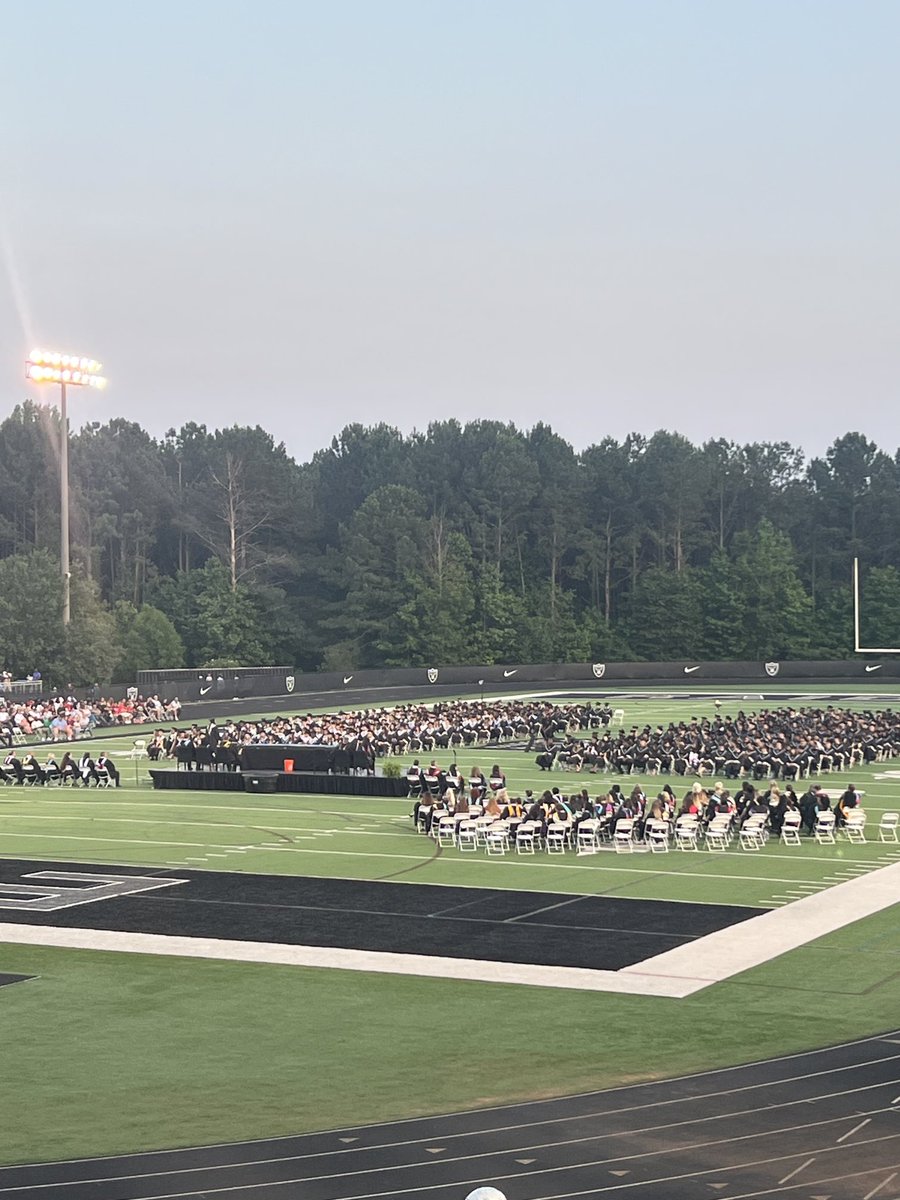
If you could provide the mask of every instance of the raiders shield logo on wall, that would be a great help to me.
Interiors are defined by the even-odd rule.
[[[295,677],[293,675],[285,677],[285,683],[286,689],[288,693],[292,693],[294,689],[295,683]]]
[[[427,671],[427,676],[429,683],[433,684],[437,682],[439,674],[438,668],[429,668]]]
[[[606,665],[603,663],[594,663],[592,666],[592,672],[595,677],[599,679],[605,675]]]
[[[777,676],[781,665],[777,662],[766,662],[764,665],[767,676],[773,677]]]

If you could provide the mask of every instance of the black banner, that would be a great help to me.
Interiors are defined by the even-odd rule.
[[[244,700],[259,697],[282,697],[330,694],[340,704],[340,696],[371,692],[374,700],[378,692],[414,688],[426,698],[433,687],[435,696],[446,696],[454,686],[467,693],[526,690],[589,686],[611,691],[636,685],[655,686],[689,685],[701,689],[716,685],[761,686],[774,683],[821,684],[900,682],[900,657],[824,661],[777,660],[734,662],[590,662],[570,664],[516,664],[347,671],[343,672],[301,673],[289,667],[257,667],[216,670],[140,671],[136,687],[143,696],[157,694],[166,700],[178,696],[183,703]]]

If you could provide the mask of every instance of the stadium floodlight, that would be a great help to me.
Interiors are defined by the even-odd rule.
[[[26,363],[26,377],[35,384],[58,384],[60,388],[60,510],[60,554],[63,591],[63,606],[62,615],[64,626],[70,623],[70,562],[68,449],[67,388],[71,386],[103,389],[107,381],[101,374],[102,365],[98,361],[83,356],[60,353],[39,348],[32,351]]]

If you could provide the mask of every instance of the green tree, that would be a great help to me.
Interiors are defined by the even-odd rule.
[[[158,581],[152,592],[153,605],[161,609],[173,624],[183,644],[188,667],[213,665],[256,665],[271,662],[271,642],[264,615],[255,601],[253,593],[242,584],[233,589],[228,571],[217,559],[211,559],[204,567],[187,572],[179,572],[176,577]]]
[[[160,609],[148,604],[137,612],[130,604],[120,604],[115,611],[122,647],[122,655],[116,673],[118,680],[133,681],[138,671],[165,668],[181,668],[184,664],[184,645],[173,623]]]
[[[74,574],[71,581],[71,621],[65,631],[65,647],[63,661],[55,676],[58,683],[70,683],[76,686],[89,686],[95,683],[105,684],[109,683],[121,658],[122,650],[115,619],[100,597],[98,585]]]
[[[697,656],[710,660],[738,660],[749,657],[745,629],[746,604],[741,584],[741,575],[727,553],[718,549],[713,553],[709,566],[701,570],[700,606],[702,625]]]
[[[698,656],[702,645],[702,578],[692,568],[679,571],[650,568],[640,575],[631,598],[628,622],[629,641],[637,655],[649,661],[659,661]]]
[[[27,401],[16,408],[0,425],[0,555],[26,552],[35,548],[56,548],[59,543],[59,497],[58,478],[60,427],[58,411]]]
[[[45,549],[0,558],[0,644],[6,667],[16,677],[21,678],[38,669],[45,678],[53,677],[61,682],[65,662],[66,641],[62,618],[62,589],[59,564]]]
[[[883,647],[900,647],[900,572],[893,566],[874,568],[861,574],[860,589],[860,642],[862,646]]]
[[[775,529],[771,522],[763,519],[755,535],[744,534],[736,541],[737,555],[736,566],[738,571],[745,605],[744,627],[748,657],[759,659],[805,658],[808,654],[812,630],[813,606],[799,579],[792,545],[787,535]]]
[[[371,493],[353,515],[348,525],[341,532],[341,555],[333,557],[334,570],[344,587],[344,599],[336,608],[336,614],[329,622],[339,641],[351,638],[356,644],[355,662],[361,667],[406,665],[411,650],[410,633],[404,622],[410,618],[409,602],[426,588],[423,570],[427,532],[423,498],[411,489],[400,484],[387,484]]]
[[[405,632],[405,665],[426,665],[430,663],[464,663],[477,661],[472,635],[472,616],[474,609],[472,561],[470,547],[462,534],[448,534],[443,519],[433,518],[427,525],[422,575],[409,574],[411,593],[399,611],[400,624]]]

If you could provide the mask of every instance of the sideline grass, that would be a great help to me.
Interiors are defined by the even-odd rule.
[[[0,1102],[4,1116],[0,1155],[3,1162],[32,1161],[279,1135],[588,1090],[769,1057],[896,1028],[900,1006],[900,936],[894,912],[883,913],[685,1000],[568,993],[535,988],[276,967],[25,947],[0,947],[0,971],[40,975],[39,979],[0,990],[4,1055]]]

